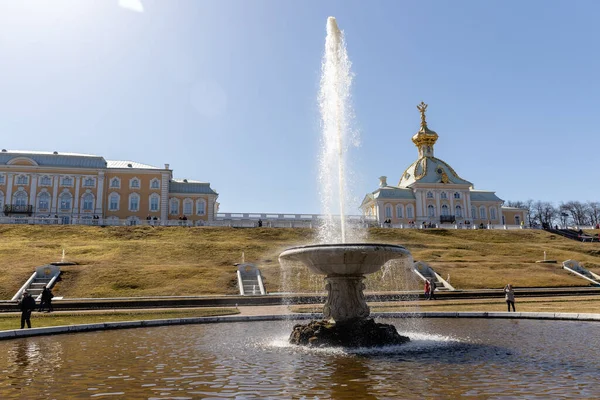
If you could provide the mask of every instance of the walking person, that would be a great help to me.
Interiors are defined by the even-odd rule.
[[[36,305],[35,299],[25,290],[19,304],[22,313],[21,314],[21,329],[23,329],[26,323],[28,328],[31,328],[31,321],[30,323],[31,312],[35,309]]]
[[[47,312],[52,312],[53,310],[52,304],[51,302],[53,297],[54,297],[51,291],[48,287],[44,287],[43,292],[42,290],[39,312],[43,312],[44,306],[47,306],[48,310]]]
[[[429,290],[429,300],[434,300],[436,299],[435,294],[436,285],[434,280],[432,278],[429,282],[430,289]]]
[[[429,280],[426,279],[425,281],[424,288],[424,293],[428,300],[429,298],[430,300],[430,285]]]
[[[504,289],[505,297],[507,305],[508,311],[509,313],[512,305],[512,307],[513,312],[516,312],[515,307],[515,302],[514,291],[511,284],[507,284]]]

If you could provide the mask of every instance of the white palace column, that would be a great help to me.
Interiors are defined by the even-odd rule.
[[[171,173],[168,171],[161,173],[161,194],[160,198],[161,198],[160,204],[161,210],[160,209],[161,220],[161,224],[166,224],[168,219],[169,184]],[[165,169],[169,169],[169,164],[165,164]]]
[[[441,199],[440,201],[441,194],[439,191],[435,191],[434,193],[436,204],[436,211],[435,213],[438,220],[441,215]]]
[[[416,212],[415,218],[414,218],[416,222],[419,222],[419,218],[423,218],[424,217],[423,208],[423,197],[422,192],[423,191],[419,190],[415,192],[416,204],[416,209],[415,214]]]
[[[471,205],[470,194],[468,191],[465,196],[466,198],[466,206],[467,204],[466,214],[468,217],[468,219],[472,224],[474,217],[475,216],[471,215]]]
[[[75,185],[75,192],[73,206],[73,214],[77,217],[79,213],[79,196],[80,188],[81,176],[76,176],[74,181]]]
[[[103,209],[103,193],[105,177],[103,170],[98,173],[97,185],[96,200],[96,205],[95,209],[94,214],[102,218],[104,218]]]
[[[11,205],[12,204],[12,198],[13,180],[14,174],[12,173],[8,173],[7,180],[7,191],[5,199],[5,204]]]
[[[37,191],[37,186],[38,174],[32,174],[31,178],[30,191],[30,204],[32,205],[34,212],[34,216],[37,211],[36,203]]]
[[[52,202],[51,213],[55,215],[56,215],[57,211],[57,205],[58,187],[59,183],[60,175],[56,175],[52,178],[54,179],[53,187]]]

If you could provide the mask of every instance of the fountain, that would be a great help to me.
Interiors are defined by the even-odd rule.
[[[289,262],[301,262],[313,273],[325,275],[327,298],[323,311],[325,320],[295,325],[289,341],[294,344],[316,346],[370,347],[406,343],[410,338],[399,335],[393,325],[380,324],[369,318],[370,312],[363,293],[365,275],[379,271],[385,263],[391,260],[408,257],[410,253],[402,246],[380,244],[346,243],[348,237],[357,238],[362,232],[349,230],[345,218],[347,198],[345,157],[351,112],[349,102],[351,79],[350,64],[345,47],[343,33],[339,30],[335,18],[329,17],[327,23],[327,33],[322,71],[320,98],[320,106],[323,125],[323,154],[321,158],[321,175],[323,208],[326,219],[318,234],[321,244],[291,248],[281,253],[279,259],[282,264]],[[339,207],[339,220],[333,217],[333,208]]]

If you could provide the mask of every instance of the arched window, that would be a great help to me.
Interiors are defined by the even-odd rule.
[[[459,192],[455,192],[454,194],[454,198],[456,199],[460,199],[460,194]]]
[[[14,194],[13,199],[15,205],[20,206],[26,206],[28,202],[28,196],[26,192],[24,191],[19,191]]]
[[[139,211],[140,196],[136,193],[133,193],[129,195],[129,211],[131,211],[135,212]]]
[[[60,195],[59,199],[60,207],[61,210],[71,210],[72,206],[72,196],[69,192],[65,192]]]
[[[120,188],[120,179],[117,177],[115,177],[111,179],[110,184],[110,188]]]
[[[0,208],[3,209],[4,203],[4,194],[1,190],[0,192]]]
[[[93,211],[94,205],[94,196],[90,193],[85,193],[82,197],[82,210],[85,211]]]
[[[109,197],[109,210],[112,211],[117,211],[119,210],[120,196],[118,193],[111,193]]]
[[[441,199],[447,199],[447,194],[446,192],[442,192],[441,195]]]
[[[28,183],[28,176],[24,175],[20,175],[16,177],[16,184],[19,185],[27,185]]]
[[[435,217],[435,207],[432,205],[428,205],[427,209],[428,211],[428,216],[431,217]]]
[[[170,214],[173,215],[178,215],[179,213],[179,200],[175,198],[172,198],[170,201]]]
[[[52,182],[50,177],[48,176],[44,176],[40,178],[40,185],[43,186],[51,186]]]
[[[449,209],[448,205],[445,204],[441,206],[441,215],[446,216],[450,215],[449,214]]]
[[[160,207],[160,197],[158,194],[154,193],[155,194],[150,195],[149,201],[150,199],[150,211],[153,212],[158,212]]]
[[[160,187],[160,181],[156,178],[155,178],[151,181],[150,188],[153,189],[159,189]]]
[[[462,209],[460,205],[457,205],[455,208],[455,216],[461,218],[462,216]]]
[[[196,209],[197,215],[205,215],[206,213],[206,201],[203,199],[198,199],[196,203]]]
[[[429,193],[428,191],[426,196],[429,200],[429,198],[433,198],[434,196],[433,197],[433,192],[429,191]]]
[[[480,219],[484,219],[488,218],[486,216],[486,210],[484,206],[481,206],[479,210],[480,218]]]
[[[139,189],[140,187],[140,180],[137,178],[132,178],[130,181],[130,188],[133,189]]]
[[[186,198],[183,202],[183,214],[187,215],[191,215],[193,212],[193,203],[192,199]]]
[[[390,205],[386,205],[385,208],[385,218],[392,218],[392,206]]]
[[[403,206],[399,204],[399,205],[396,206],[396,214],[397,218],[403,218]]]
[[[471,218],[476,219],[477,219],[477,216],[476,209],[477,208],[473,207],[471,209]]]
[[[38,211],[44,210],[48,210],[50,207],[50,194],[46,192],[43,192],[38,195]]]
[[[496,209],[492,207],[491,209],[490,207],[490,218],[491,220],[495,220],[496,218]]]
[[[407,218],[412,219],[413,217],[413,209],[412,205],[408,205],[406,210]]]

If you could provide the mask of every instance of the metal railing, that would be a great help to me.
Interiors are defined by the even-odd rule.
[[[5,215],[12,214],[10,213],[25,214],[32,214],[33,212],[33,206],[31,205],[25,205],[9,204],[5,204],[3,208],[3,211]]]

